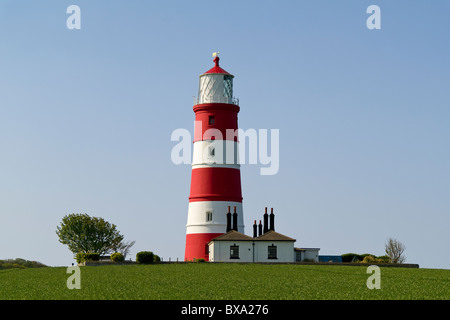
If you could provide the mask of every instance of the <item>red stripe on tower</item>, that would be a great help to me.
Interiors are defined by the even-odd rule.
[[[237,215],[237,231],[244,233],[240,171],[238,160],[238,141],[237,137],[239,105],[237,101],[233,96],[233,76],[219,66],[219,56],[214,58],[215,66],[200,76],[197,104],[193,107],[196,123],[194,130],[194,145],[188,215],[186,230],[185,260],[202,259],[209,260],[208,253],[208,241],[226,232],[228,207],[235,208]]]

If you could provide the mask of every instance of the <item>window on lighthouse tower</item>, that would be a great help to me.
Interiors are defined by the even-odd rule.
[[[209,153],[208,151],[208,156],[210,157],[214,157],[215,155],[215,149],[214,145],[210,146],[208,148]]]

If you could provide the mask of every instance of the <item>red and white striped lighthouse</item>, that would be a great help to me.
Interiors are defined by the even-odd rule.
[[[240,166],[238,160],[238,141],[237,136],[239,107],[238,102],[233,96],[233,76],[219,66],[219,57],[213,53],[215,66],[200,76],[198,97],[193,109],[195,113],[195,120],[192,169],[186,236],[185,260],[190,260],[202,258],[208,261],[208,242],[212,239],[227,232],[227,213],[235,214],[233,220],[238,223],[232,227],[243,234],[244,230],[240,173]]]

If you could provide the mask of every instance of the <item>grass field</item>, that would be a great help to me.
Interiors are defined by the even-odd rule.
[[[369,300],[373,299],[420,300],[450,299],[450,270],[407,268],[381,268],[381,289],[367,289],[366,282],[370,274],[366,273],[368,267],[313,265],[284,265],[191,263],[181,264],[95,266],[81,267],[81,289],[68,289],[66,283],[69,276],[65,267],[49,267],[33,269],[14,269],[0,270],[0,300],[19,299],[33,300],[76,299],[137,300],[141,299],[152,300],[268,300],[315,300],[334,299]]]

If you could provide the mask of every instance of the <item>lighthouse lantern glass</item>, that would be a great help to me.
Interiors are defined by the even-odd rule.
[[[199,86],[198,103],[233,103],[233,76],[225,74],[205,74],[200,77]]]
[[[223,92],[224,97],[228,98],[232,98],[233,96],[232,80],[232,76],[228,75],[224,75],[223,85],[224,89],[224,94]]]

